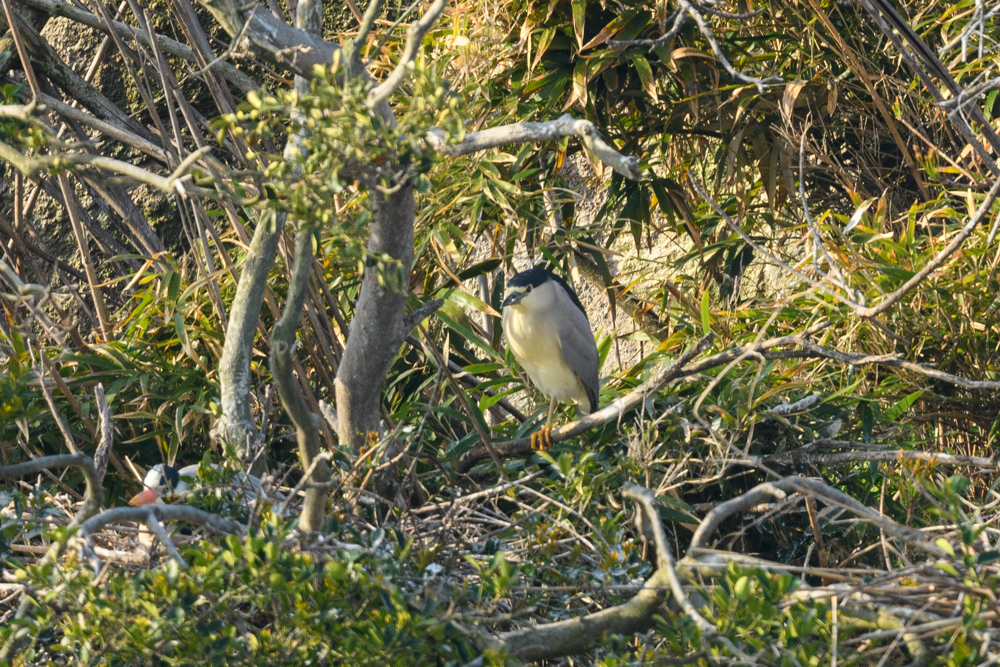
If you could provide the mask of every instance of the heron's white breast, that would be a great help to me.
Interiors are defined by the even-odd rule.
[[[589,400],[578,378],[571,368],[563,361],[561,344],[558,339],[557,330],[548,316],[551,312],[546,308],[534,308],[525,302],[534,297],[532,292],[520,304],[505,308],[503,312],[503,325],[509,348],[537,388],[545,395],[560,400],[573,400],[582,405],[589,405]]]

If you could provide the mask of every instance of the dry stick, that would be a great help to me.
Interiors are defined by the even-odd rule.
[[[94,461],[97,473],[98,483],[102,482],[106,473],[108,461],[113,455],[113,428],[111,412],[107,403],[102,382],[98,383],[94,389],[99,417],[100,440],[94,456]],[[121,467],[120,463],[115,467]]]
[[[42,354],[38,356],[51,375],[53,381],[67,400],[74,411],[79,417],[91,435],[96,438],[97,432],[92,421],[84,415],[81,405],[60,375],[54,368],[52,364],[46,355]]]
[[[68,216],[81,253],[92,297],[99,321],[104,341],[111,341],[111,329],[105,304],[100,288],[100,284],[89,249],[89,244],[86,237],[75,206],[75,194],[70,187],[65,173],[59,173],[58,182],[63,195],[66,211]]]
[[[799,450],[758,457],[752,457],[743,461],[738,460],[729,462],[737,465],[743,463],[752,465],[760,461],[770,463],[783,463],[797,465],[832,465],[870,461],[923,461],[935,464],[976,468],[982,470],[996,470],[999,466],[997,460],[985,457],[964,456],[913,450],[897,450],[861,451],[838,453],[803,452]]]
[[[41,96],[41,91],[28,54],[18,29],[16,18],[9,0],[2,0],[3,7],[11,35],[15,43],[22,66],[22,68],[28,80],[33,97],[33,102],[37,103]]]
[[[539,470],[517,480],[507,482],[500,485],[464,496],[457,497],[450,501],[431,505],[426,505],[410,511],[411,514],[418,515],[425,514],[446,509],[449,511],[455,507],[477,500],[497,495],[511,488],[520,486],[532,480],[545,474],[548,474],[546,470]]]
[[[103,20],[121,55],[121,61],[124,65],[146,106],[162,145],[167,155],[168,163],[173,167],[173,160],[179,159],[172,149],[168,139],[168,135],[156,107],[155,102],[147,87],[133,66],[132,61],[136,60],[142,68],[143,64],[135,52],[123,42],[119,34],[111,27],[114,20],[110,15],[102,0],[91,0],[91,5],[96,5]]]
[[[806,496],[805,502],[807,513],[817,550],[818,560],[821,568],[827,568],[827,556],[821,531],[818,521],[814,497]]]
[[[46,382],[44,369],[47,367],[43,360],[40,362],[39,379],[39,385],[47,404],[60,431],[64,438],[64,441],[67,447],[72,454],[80,454],[79,449],[76,447],[75,442],[66,425],[63,421],[54,402],[51,391]],[[39,350],[39,356],[45,356],[44,350]],[[50,369],[50,372],[55,373],[55,369]]]
[[[57,168],[66,164],[90,166],[99,170],[109,171],[142,183],[169,194],[174,193],[216,197],[220,194],[215,190],[196,186],[182,182],[183,173],[175,172],[169,177],[164,177],[126,162],[87,153],[67,153],[56,156],[47,155],[31,157],[24,155],[4,142],[0,142],[0,158],[8,162],[24,175],[34,177],[41,172]]]
[[[54,16],[64,17],[100,31],[110,36],[112,31],[119,35],[136,39],[145,44],[147,38],[144,31],[115,20],[110,21],[110,27],[96,15],[61,0],[24,0],[24,4],[41,9]],[[258,89],[258,85],[245,74],[229,63],[223,62],[215,66],[225,78],[237,88],[244,92]],[[190,62],[196,62],[195,51],[189,46],[164,36],[157,34],[156,38],[161,49],[168,54],[185,59]]]
[[[417,325],[424,341],[424,347],[431,352],[439,365],[443,369],[448,382],[462,403],[465,410],[479,436],[481,442],[485,447],[495,465],[502,475],[506,476],[506,471],[494,446],[487,430],[478,418],[470,403],[466,394],[459,385],[451,373],[450,369],[442,354],[431,340],[423,325]]]
[[[804,217],[818,247],[840,286],[849,293],[851,290],[837,264],[827,251],[821,235],[812,217],[804,186],[805,168],[805,150],[806,136],[811,126],[808,122],[803,129],[800,137],[799,164],[799,193],[802,205]]]
[[[37,111],[43,111],[48,107],[67,118],[91,127],[101,133],[102,136],[107,136],[132,147],[166,164],[166,153],[159,147],[122,127],[109,123],[86,112],[65,103],[49,95],[42,94],[41,98],[44,104],[38,107]]]

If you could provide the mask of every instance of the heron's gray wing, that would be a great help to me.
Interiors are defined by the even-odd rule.
[[[599,358],[595,340],[585,313],[574,303],[569,294],[560,286],[557,290],[557,306],[553,314],[557,324],[563,359],[576,374],[584,388],[590,403],[589,412],[597,410],[600,385],[598,372]]]

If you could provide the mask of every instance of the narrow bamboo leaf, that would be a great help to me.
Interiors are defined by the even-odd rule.
[[[892,421],[899,419],[902,415],[906,413],[913,403],[919,399],[923,393],[921,389],[910,394],[899,401],[887,410],[884,415],[887,420]]]
[[[701,314],[703,333],[704,335],[708,335],[711,331],[711,319],[709,309],[709,292],[706,290],[702,297],[701,306]]]
[[[584,42],[585,18],[586,0],[572,0],[572,15],[574,32],[578,48],[582,50]]]

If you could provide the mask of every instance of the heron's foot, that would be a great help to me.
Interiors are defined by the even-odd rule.
[[[530,438],[531,442],[531,450],[546,451],[554,444],[551,437],[551,427],[547,425],[539,430],[531,434]]]

